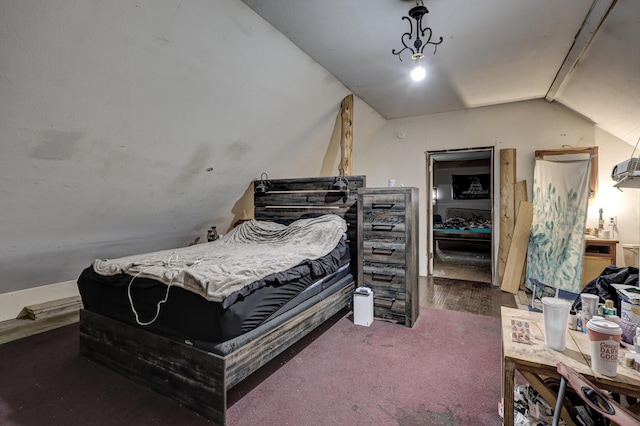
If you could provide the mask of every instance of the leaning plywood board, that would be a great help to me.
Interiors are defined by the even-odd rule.
[[[514,187],[514,199],[515,213],[515,217],[517,217],[519,211],[520,201],[528,201],[527,190],[527,185],[526,180],[522,180],[524,181],[517,182]]]
[[[500,149],[500,231],[498,253],[498,273],[499,283],[503,280],[508,254],[514,230],[515,207],[514,200],[516,168],[516,149]]]
[[[521,201],[519,208],[519,213],[515,225],[508,256],[503,279],[501,283],[501,290],[514,294],[518,292],[525,263],[533,214],[533,205],[531,202]]]
[[[515,183],[514,193],[515,211],[515,217],[518,217],[520,203],[523,201],[528,201],[527,189],[527,185],[526,180]],[[525,282],[526,278],[526,261],[523,269],[523,273],[520,282],[520,290],[526,290]]]

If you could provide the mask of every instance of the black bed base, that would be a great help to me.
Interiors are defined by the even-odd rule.
[[[301,312],[291,315],[278,326],[247,343],[225,356],[217,355],[86,310],[80,310],[80,354],[107,366],[113,370],[170,398],[220,425],[226,424],[227,391],[331,317],[349,305],[356,284],[352,282],[331,294],[321,297],[319,302],[309,305]]]

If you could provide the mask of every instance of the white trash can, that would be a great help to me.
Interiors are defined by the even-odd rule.
[[[354,301],[353,305],[354,319],[354,325],[370,326],[373,321],[374,312],[373,305],[374,307],[373,298],[373,291],[367,287],[358,287],[354,293]]]
[[[629,267],[630,266],[635,267],[639,267],[639,259],[640,245],[636,244],[622,244],[624,259],[625,266]]]

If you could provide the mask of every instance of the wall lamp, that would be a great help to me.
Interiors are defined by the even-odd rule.
[[[268,179],[268,177],[267,173],[262,173],[261,176],[260,180],[254,179],[254,194],[259,195],[265,194],[269,191],[271,187],[271,183]]]
[[[334,179],[334,181],[331,186],[330,189],[347,193],[349,192],[348,183],[349,185],[348,179],[344,176],[345,175],[341,172],[339,176]]]

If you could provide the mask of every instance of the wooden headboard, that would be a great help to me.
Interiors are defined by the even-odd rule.
[[[336,177],[320,177],[281,179],[271,179],[269,191],[264,194],[254,194],[254,219],[261,220],[298,219],[305,214],[319,213],[328,214],[335,214],[345,219],[348,227],[348,237],[352,261],[352,267],[356,264],[357,254],[357,200],[356,193],[358,188],[366,187],[366,176],[347,176],[349,191],[346,193],[330,189]]]

